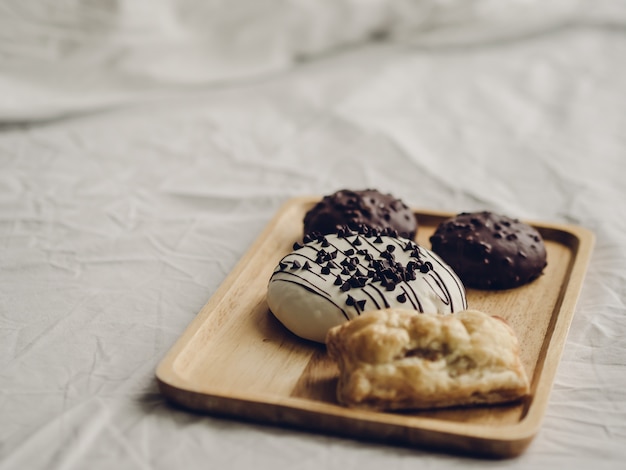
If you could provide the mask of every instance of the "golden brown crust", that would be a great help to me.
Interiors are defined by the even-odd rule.
[[[514,332],[506,322],[476,310],[468,310],[446,316],[419,313],[400,309],[386,309],[366,313],[329,331],[326,341],[328,353],[338,363],[340,374],[336,396],[341,404],[383,410],[424,409],[473,404],[499,403],[517,400],[529,393],[529,383],[519,356],[519,345]]]

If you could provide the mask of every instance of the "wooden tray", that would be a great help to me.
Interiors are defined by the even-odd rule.
[[[326,354],[324,346],[302,340],[286,330],[269,312],[266,302],[266,289],[269,278],[278,261],[291,250],[294,242],[302,239],[302,220],[306,211],[320,198],[295,198],[285,204],[160,363],[156,374],[161,392],[170,400],[189,409],[215,414],[295,427],[358,438],[419,447],[433,450],[496,457],[512,457],[524,451],[540,427],[594,242],[593,233],[577,226],[533,223],[545,239],[549,263],[542,277],[528,285],[500,292],[467,290],[468,307],[505,317],[514,329],[520,341],[522,358],[532,383],[530,397],[520,404],[406,413],[389,413],[349,409],[336,404],[335,390],[338,371]],[[419,220],[418,243],[430,248],[429,237],[440,222],[453,214],[417,210],[416,214]]]

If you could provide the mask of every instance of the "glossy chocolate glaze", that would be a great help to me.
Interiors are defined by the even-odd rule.
[[[464,212],[440,224],[430,239],[432,250],[451,266],[467,287],[483,289],[504,289],[516,287],[530,282],[539,276],[547,264],[547,255],[543,239],[537,230],[527,224],[500,214],[484,212]]]
[[[304,234],[314,233],[329,234],[335,233],[341,227],[346,226],[353,230],[357,230],[360,225],[381,230],[390,229],[396,231],[398,235],[407,238],[413,239],[417,231],[418,223],[414,213],[400,200],[389,194],[385,194],[373,189],[356,191],[344,189],[326,196],[305,215],[304,222]]]

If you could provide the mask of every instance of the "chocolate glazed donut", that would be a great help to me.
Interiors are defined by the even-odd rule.
[[[326,196],[309,211],[304,216],[304,235],[315,233],[324,234],[333,234],[343,227],[355,230],[362,226],[381,231],[389,229],[397,233],[397,235],[405,238],[414,239],[418,227],[418,223],[414,213],[409,209],[405,203],[389,194],[383,194],[374,189],[360,190],[356,191],[344,189]]]
[[[441,223],[430,238],[432,250],[451,266],[466,286],[481,289],[507,289],[523,285],[536,279],[547,265],[547,254],[542,237],[534,228],[518,220],[506,216],[484,211],[471,213],[465,212]]]

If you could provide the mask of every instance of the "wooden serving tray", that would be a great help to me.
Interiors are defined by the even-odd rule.
[[[334,363],[328,359],[324,346],[303,340],[290,333],[269,312],[266,302],[266,290],[269,278],[279,260],[292,250],[293,243],[302,238],[302,221],[305,213],[319,198],[306,197],[289,200],[281,209],[192,322],[159,365],[156,374],[161,392],[171,401],[193,410],[365,439],[442,451],[494,457],[512,457],[524,451],[539,430],[594,243],[594,235],[589,231],[577,226],[533,223],[545,239],[549,263],[542,277],[527,285],[506,291],[467,290],[468,307],[504,317],[514,329],[520,341],[522,359],[531,380],[531,394],[525,401],[516,404],[405,413],[379,412],[345,408],[336,402],[335,393],[338,371]],[[416,210],[419,223],[417,242],[430,249],[429,237],[440,222],[454,214]]]

